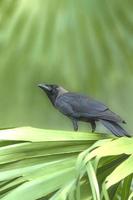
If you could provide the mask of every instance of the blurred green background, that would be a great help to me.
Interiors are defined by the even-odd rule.
[[[0,0],[0,127],[26,126],[27,125],[44,128],[53,129],[59,129],[72,130],[71,122],[51,106],[47,98],[39,88],[37,88],[37,84],[41,82],[59,84],[72,91],[79,92],[92,96],[109,105],[112,110],[120,114],[128,123],[127,128],[130,132],[133,128],[132,118],[133,114],[133,1],[110,0],[80,0],[78,1],[70,0]],[[79,130],[88,130],[88,125],[82,124]]]

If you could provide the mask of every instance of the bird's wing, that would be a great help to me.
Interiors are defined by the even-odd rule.
[[[91,98],[86,96],[74,93],[65,93],[57,98],[56,103],[56,107],[62,112],[67,115],[75,115],[75,117],[87,118],[104,119],[113,121],[122,122],[122,119],[114,113],[108,109],[108,107],[102,103]]]
[[[58,104],[58,106],[63,104],[64,102],[66,105],[70,105],[75,112],[80,113],[93,113],[91,114],[95,113],[102,112],[108,109],[105,105],[93,99],[92,99],[89,97],[82,95],[81,95],[74,93],[66,93],[58,97],[56,101]]]

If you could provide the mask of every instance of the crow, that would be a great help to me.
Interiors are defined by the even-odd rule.
[[[100,102],[93,99],[93,98],[80,94],[67,91],[67,90],[60,86],[53,84],[46,84],[42,83],[37,86],[42,89],[47,95],[53,106],[66,116],[72,120],[73,126],[75,131],[78,131],[78,121],[80,121],[87,122],[91,124],[92,132],[95,132],[96,126],[96,122],[100,122],[111,132],[116,136],[120,137],[125,136],[130,137],[130,135],[118,124],[121,123],[126,123],[122,118],[110,110],[107,106]]]

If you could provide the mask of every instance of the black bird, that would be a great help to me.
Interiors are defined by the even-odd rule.
[[[116,136],[120,137],[125,136],[130,137],[126,131],[118,124],[121,123],[126,123],[122,118],[110,110],[107,106],[100,102],[95,100],[90,97],[75,93],[71,92],[69,92],[62,87],[57,85],[51,84],[39,84],[38,87],[40,87],[47,95],[54,107],[56,108],[62,113],[71,119],[73,124],[74,130],[77,131],[78,129],[78,121],[90,122],[92,128],[92,132],[94,132],[96,128],[96,122],[99,121]]]

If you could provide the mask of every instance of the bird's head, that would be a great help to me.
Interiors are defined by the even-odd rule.
[[[38,84],[38,87],[42,89],[47,95],[51,101],[54,106],[54,103],[57,97],[67,92],[69,92],[62,87],[54,84],[47,84],[41,83],[43,84]]]

